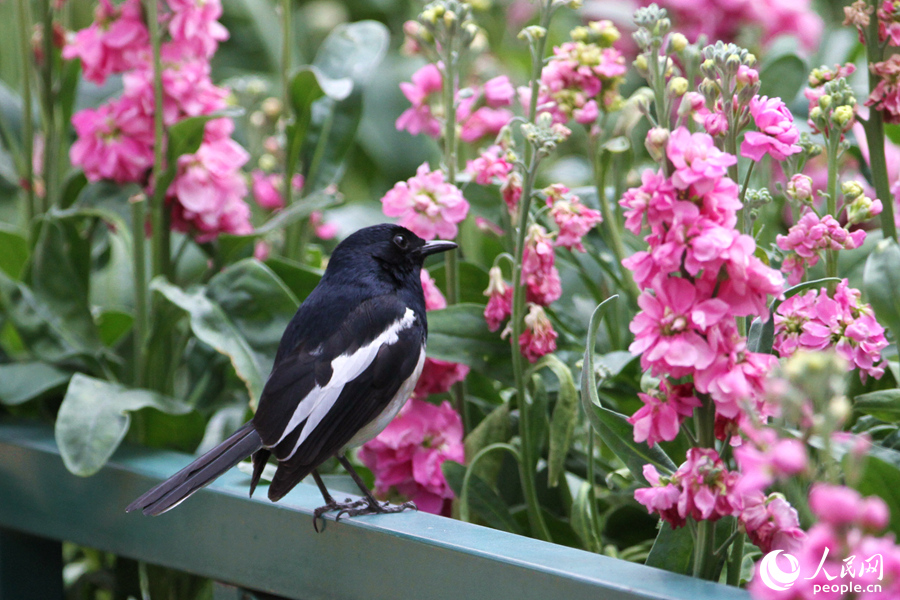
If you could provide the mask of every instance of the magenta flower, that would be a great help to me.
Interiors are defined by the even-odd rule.
[[[553,328],[542,307],[531,303],[528,314],[524,318],[526,328],[519,338],[520,350],[529,362],[534,363],[545,355],[555,351],[557,334]]]
[[[806,212],[790,230],[786,236],[779,234],[776,238],[778,247],[789,253],[782,265],[782,270],[788,273],[788,282],[792,285],[799,283],[805,274],[806,268],[816,265],[825,250],[855,249],[861,245],[866,237],[866,232],[860,228],[851,232],[844,228],[831,214],[820,218],[813,210]]]
[[[497,179],[502,183],[506,181],[509,175],[513,171],[513,166],[500,146],[494,145],[484,151],[478,158],[468,161],[466,171],[474,177],[474,181],[480,185],[490,185]]]
[[[585,251],[581,239],[598,224],[603,221],[599,211],[585,207],[577,196],[571,195],[566,198],[561,194],[555,199],[548,196],[547,203],[552,205],[550,214],[556,223],[559,230],[557,236],[555,245],[573,250]]]
[[[741,471],[742,477],[738,484],[738,490],[743,494],[752,494],[764,491],[777,480],[783,480],[804,472],[808,466],[808,457],[805,444],[799,440],[791,438],[780,438],[772,428],[764,427],[758,430],[745,426],[744,431],[750,438],[734,449],[735,460]]]
[[[263,208],[270,210],[276,210],[284,207],[283,188],[283,176],[280,174],[266,174],[262,170],[256,169],[251,174],[252,185],[251,187],[253,195],[258,205]],[[298,191],[302,189],[303,183],[303,176],[298,174],[292,178],[293,189]],[[320,212],[318,217],[321,218]]]
[[[435,138],[440,135],[441,123],[432,113],[431,108],[428,102],[431,96],[442,89],[442,78],[440,70],[437,65],[428,63],[412,75],[411,82],[400,82],[400,89],[410,102],[412,106],[401,114],[395,123],[396,129],[408,131],[412,135],[424,134]]]
[[[647,442],[650,447],[661,441],[671,441],[676,438],[682,422],[693,413],[694,408],[701,406],[701,402],[694,394],[694,387],[690,384],[673,385],[668,379],[663,379],[658,390],[652,391],[648,394],[638,392],[638,396],[645,405],[633,414],[628,420],[634,427],[634,441],[639,442]]]
[[[737,163],[736,157],[721,151],[715,145],[711,136],[705,133],[690,133],[685,127],[679,127],[671,133],[667,149],[667,154],[675,169],[672,178],[672,184],[679,190],[692,189],[694,194],[702,195],[712,190],[717,182],[726,176],[727,168]]]
[[[495,266],[490,269],[489,274],[489,283],[487,288],[484,293],[489,299],[485,308],[484,315],[489,330],[493,332],[498,330],[500,326],[512,313],[512,300],[513,292],[512,287],[505,282],[500,268]]]
[[[650,487],[637,488],[634,493],[635,500],[646,507],[649,513],[658,513],[662,519],[676,528],[684,525],[686,521],[679,513],[677,507],[678,501],[681,495],[681,490],[673,482],[673,478],[663,478],[652,464],[644,464],[643,469],[644,478],[650,483]]]
[[[783,161],[788,157],[801,151],[801,147],[797,143],[799,139],[799,132],[793,122],[793,117],[790,111],[780,98],[772,98],[755,96],[750,101],[749,107],[750,112],[759,131],[747,131],[741,146],[741,155],[758,162],[766,153],[776,160]]]
[[[743,507],[740,514],[740,521],[752,542],[765,553],[779,549],[789,553],[794,553],[800,548],[806,535],[799,525],[799,518],[797,512],[786,500],[782,495],[776,493],[766,496],[760,492],[749,495],[744,495],[742,499]]]
[[[871,64],[869,69],[880,78],[876,87],[864,105],[873,107],[884,112],[885,122],[890,123],[900,123],[900,55],[893,54],[889,56],[885,61]]]
[[[522,279],[526,287],[526,301],[543,306],[548,306],[562,295],[561,283],[558,271],[554,265],[555,261],[555,254],[552,239],[543,227],[539,225],[534,225],[529,229],[525,242],[522,266]]]
[[[219,23],[218,19],[222,16],[222,8],[220,0],[166,0],[173,12],[167,28],[175,44],[183,44],[189,47],[193,55],[200,57],[209,58],[215,53],[219,42],[226,40],[229,35],[227,29]]]
[[[482,106],[469,114],[462,106],[458,112],[458,118],[460,125],[460,140],[467,142],[474,142],[486,136],[496,136],[504,126],[510,122],[514,115],[506,109],[497,109],[486,106]]]
[[[449,500],[453,498],[453,493],[442,474],[441,465],[446,460],[464,462],[463,431],[461,419],[446,400],[439,407],[412,397],[393,421],[374,439],[362,446],[359,452],[359,459],[375,474],[375,492],[383,497],[393,494],[398,494],[414,501],[420,510],[435,514],[449,514]]]
[[[497,108],[511,105],[516,94],[515,89],[506,74],[492,78],[484,83],[484,92],[485,100],[490,107]]]
[[[65,60],[81,59],[84,78],[98,84],[103,84],[109,75],[126,71],[138,65],[149,47],[149,35],[144,22],[141,0],[127,0],[117,7],[108,0],[100,0],[95,10],[94,17],[95,21],[92,25],[75,33],[68,41],[61,54]]]
[[[452,239],[456,237],[458,230],[457,224],[464,220],[469,210],[469,205],[458,188],[451,183],[447,182],[443,171],[430,171],[426,162],[417,169],[417,175],[404,182],[398,182],[381,200],[385,215],[399,218],[401,224],[427,241],[435,238]]]

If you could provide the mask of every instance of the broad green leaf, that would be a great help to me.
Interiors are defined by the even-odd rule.
[[[337,26],[321,44],[313,63],[323,74],[332,79],[350,78],[355,82],[365,81],[370,78],[384,57],[389,45],[390,35],[386,26],[376,21],[367,20]]]
[[[863,281],[863,290],[879,321],[888,326],[894,336],[894,340],[900,340],[900,286],[900,246],[890,237],[879,242],[867,258],[864,270]]]
[[[571,446],[574,431],[578,415],[578,392],[571,372],[567,366],[552,353],[542,358],[533,368],[534,373],[545,367],[552,371],[559,381],[559,389],[556,402],[550,420],[548,465],[548,487],[556,487],[560,478],[565,472],[565,460]]]
[[[458,262],[459,272],[458,283],[460,295],[460,302],[465,303],[483,304],[485,300],[484,291],[488,285],[488,272],[477,265],[467,261]],[[442,261],[433,268],[428,270],[441,290],[446,290],[446,263]]]
[[[585,549],[592,552],[600,552],[602,549],[602,542],[594,526],[594,519],[593,512],[597,507],[592,506],[590,493],[591,487],[588,482],[583,482],[579,488],[573,499],[570,516],[571,525],[581,539]]]
[[[446,460],[441,466],[447,481],[460,500],[460,519],[466,521],[471,521],[470,512],[474,513],[492,527],[513,533],[523,534],[522,530],[511,514],[509,508],[492,487],[474,473],[471,469],[454,461]]]
[[[862,472],[854,486],[862,495],[877,495],[885,501],[890,511],[890,521],[889,530],[896,535],[900,535],[900,452],[878,446],[873,446],[865,460]]]
[[[692,570],[693,538],[690,528],[684,527],[673,529],[669,523],[663,521],[646,561],[646,565],[666,570],[675,573],[690,574]]]
[[[266,264],[281,280],[291,291],[298,300],[302,302],[318,284],[324,273],[321,269],[317,269],[279,257],[272,257],[266,260]]]
[[[890,389],[886,390],[882,390],[856,396],[853,401],[854,408],[862,413],[870,415],[880,420],[888,422],[896,422],[900,421],[900,389]]]
[[[219,118],[239,116],[243,113],[241,109],[232,108],[205,115],[186,118],[172,125],[167,132],[168,137],[166,154],[168,163],[172,169],[180,156],[194,154],[199,148],[203,140],[206,124],[211,120]]]
[[[65,371],[43,362],[20,362],[0,365],[0,404],[17,405],[44,395],[63,388],[72,376],[71,372]]]
[[[602,406],[597,391],[597,380],[594,364],[594,348],[598,328],[606,312],[619,296],[612,296],[599,305],[594,311],[589,324],[582,370],[582,405],[594,429],[601,439],[628,468],[637,481],[646,483],[643,473],[643,465],[651,464],[664,473],[673,473],[676,467],[673,462],[658,445],[651,448],[647,444],[635,442],[633,438],[633,428],[627,421],[627,417]]]
[[[185,414],[192,409],[183,403],[147,390],[127,388],[123,386],[77,373],[72,378],[58,413],[55,428],[55,436],[64,462],[68,470],[76,475],[87,476],[94,474],[105,464],[124,438],[130,425],[130,413],[149,406],[170,414]]]
[[[267,373],[271,368],[281,337],[297,308],[299,301],[271,269],[254,259],[245,259],[227,268],[213,277],[207,285],[207,295],[219,305],[256,354],[256,358],[262,373]]]
[[[228,357],[237,375],[245,383],[253,405],[259,400],[264,384],[264,376],[251,346],[219,305],[204,294],[202,290],[185,291],[161,278],[151,281],[151,289],[159,293],[171,303],[188,314],[192,331],[199,339],[213,348],[218,352]]]
[[[25,236],[9,224],[0,222],[0,270],[4,271],[9,277],[16,281],[20,280],[22,276],[29,257],[29,246],[28,241]]]
[[[510,416],[509,405],[504,402],[491,411],[465,438],[465,457],[473,457],[490,444],[508,442],[510,435]],[[501,466],[502,460],[500,456],[490,455],[483,458],[479,461],[476,473],[486,481],[493,482],[496,478]]]
[[[122,339],[132,328],[134,321],[134,316],[127,312],[116,310],[109,310],[103,312],[98,316],[97,321],[98,333],[103,344],[108,347],[112,347]]]
[[[770,62],[765,63],[760,72],[760,95],[765,95],[771,98],[776,97],[780,98],[789,104],[797,95],[806,80],[809,69],[801,58],[794,54],[784,54]]]
[[[64,209],[70,208],[76,201],[83,190],[87,187],[88,183],[86,176],[82,171],[76,171],[69,174],[63,184],[63,188],[60,194],[60,207]]]
[[[489,331],[483,315],[484,306],[476,304],[457,304],[441,310],[428,312],[428,322],[429,332],[427,350],[430,357],[448,361],[466,364],[474,369],[483,370],[494,367],[491,374],[508,379],[509,372],[502,369],[509,363],[509,343],[501,338],[499,332],[495,333]]]
[[[836,283],[841,280],[837,278],[823,278],[817,280],[804,282],[791,287],[783,293],[783,298],[777,298],[772,301],[767,319],[764,324],[759,317],[755,318],[751,324],[748,334],[747,343],[747,348],[752,352],[772,354],[774,339],[774,314],[782,302],[799,293],[811,289],[821,287],[830,283]]]

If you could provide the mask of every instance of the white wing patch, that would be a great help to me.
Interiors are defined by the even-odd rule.
[[[390,325],[386,330],[370,343],[351,354],[343,354],[332,360],[332,378],[322,387],[316,386],[299,404],[278,441],[271,446],[276,446],[306,419],[303,429],[290,454],[281,460],[288,460],[294,455],[299,447],[318,425],[327,413],[331,410],[346,384],[355,379],[369,367],[382,347],[398,341],[400,332],[412,326],[415,320],[415,312],[408,307],[403,316]]]

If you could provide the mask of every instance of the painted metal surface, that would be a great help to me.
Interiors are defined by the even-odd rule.
[[[312,510],[322,502],[316,486],[301,484],[277,505],[260,498],[248,499],[248,477],[234,469],[169,513],[154,518],[124,513],[124,507],[142,492],[191,461],[188,455],[124,446],[95,477],[76,478],[64,468],[49,426],[0,420],[0,526],[56,540],[67,540],[148,562],[177,568],[234,585],[299,600],[332,599],[394,600],[399,598],[436,599],[544,600],[548,598],[606,600],[747,600],[746,592],[618,560],[423,513],[408,512],[329,522],[321,535],[312,528]]]

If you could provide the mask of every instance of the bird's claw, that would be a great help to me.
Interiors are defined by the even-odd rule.
[[[318,521],[321,517],[323,524],[325,520],[324,516],[328,513],[337,510],[339,515],[346,510],[350,510],[367,503],[367,499],[361,499],[354,501],[350,498],[346,498],[342,504],[332,500],[322,506],[315,509],[313,523],[315,531],[319,533]]]
[[[339,521],[341,517],[345,516],[349,518],[371,514],[380,514],[397,513],[402,512],[408,509],[419,510],[413,501],[409,501],[399,505],[390,504],[388,501],[371,503],[368,499],[364,498],[352,502],[349,498],[343,503],[331,502],[321,507],[317,508],[314,512],[314,529],[319,533],[318,520],[321,518],[324,524],[325,518],[325,514],[334,511],[338,511],[334,518],[335,522]]]

